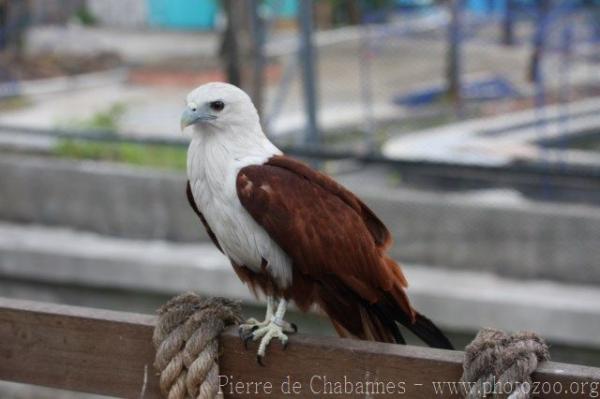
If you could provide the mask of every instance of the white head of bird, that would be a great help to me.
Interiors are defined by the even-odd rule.
[[[221,82],[212,82],[200,86],[189,93],[186,100],[186,107],[181,117],[181,129],[190,128],[192,141],[188,151],[188,174],[201,173],[200,169],[207,167],[212,169],[232,167],[232,163],[237,168],[250,163],[261,163],[273,155],[282,153],[269,140],[262,131],[258,113],[250,98],[244,91],[233,85]]]
[[[186,100],[187,106],[181,118],[181,126],[182,130],[189,126],[193,126],[193,134],[239,134],[244,132],[254,134],[262,132],[257,111],[248,95],[242,90],[231,84],[219,82],[212,82],[198,87],[189,93]]]

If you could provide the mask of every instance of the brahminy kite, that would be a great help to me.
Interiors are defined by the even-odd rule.
[[[181,118],[181,128],[193,126],[187,159],[187,196],[191,206],[199,217],[213,242],[229,259],[236,273],[255,293],[262,292],[267,298],[267,310],[264,322],[251,319],[239,326],[243,340],[260,340],[257,359],[261,364],[268,344],[274,337],[287,344],[287,334],[295,332],[295,326],[283,320],[287,305],[291,300],[304,312],[316,304],[328,316],[340,336],[385,342],[405,343],[398,322],[431,346],[451,349],[452,345],[443,333],[428,319],[416,311],[410,304],[405,291],[407,281],[398,264],[385,253],[392,242],[389,231],[376,215],[355,195],[326,175],[282,153],[263,133],[256,108],[247,94],[231,84],[215,82],[199,86],[187,96],[187,106]]]

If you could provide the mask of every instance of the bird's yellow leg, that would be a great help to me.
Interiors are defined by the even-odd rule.
[[[243,323],[239,325],[239,332],[242,339],[246,338],[251,332],[257,329],[268,325],[273,317],[273,313],[274,305],[275,301],[273,297],[269,296],[267,298],[267,306],[266,313],[264,321],[260,321],[254,318],[250,318]]]
[[[252,340],[256,341],[260,340],[257,356],[257,360],[259,364],[263,365],[262,361],[265,355],[267,347],[272,339],[276,338],[280,340],[284,348],[287,346],[288,338],[285,333],[287,328],[293,330],[290,332],[295,332],[295,326],[284,321],[283,318],[285,314],[287,306],[287,302],[285,299],[281,299],[274,315],[268,324],[253,331],[252,334]]]
[[[286,348],[288,338],[286,334],[292,334],[297,332],[297,326],[293,323],[289,323],[283,319],[287,306],[287,300],[281,299],[275,312],[272,311],[275,306],[275,299],[271,297],[267,297],[267,310],[264,322],[252,318],[239,325],[239,334],[246,348],[249,341],[256,341],[260,340],[257,356],[258,363],[262,365],[262,361],[269,343],[273,338],[278,338]]]

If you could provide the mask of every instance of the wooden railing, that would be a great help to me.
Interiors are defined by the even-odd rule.
[[[0,299],[0,379],[57,388],[128,398],[160,398],[158,380],[153,365],[154,351],[151,340],[155,317],[144,315],[7,299]],[[286,351],[274,342],[269,349],[265,367],[258,366],[255,359],[255,347],[245,350],[235,330],[231,329],[222,334],[221,380],[225,397],[285,398],[324,397],[368,397],[362,391],[388,393],[382,397],[431,398],[461,397],[451,393],[451,383],[459,380],[461,374],[462,352],[373,343],[327,337],[293,336]],[[538,390],[546,393],[538,396],[543,398],[592,397],[600,391],[600,369],[559,363],[548,362],[541,365],[533,376]]]

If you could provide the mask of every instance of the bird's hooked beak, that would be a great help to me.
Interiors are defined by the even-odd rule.
[[[195,124],[200,122],[213,120],[217,118],[217,116],[210,113],[209,107],[198,107],[192,104],[188,106],[181,116],[180,125],[182,131],[188,126]]]

